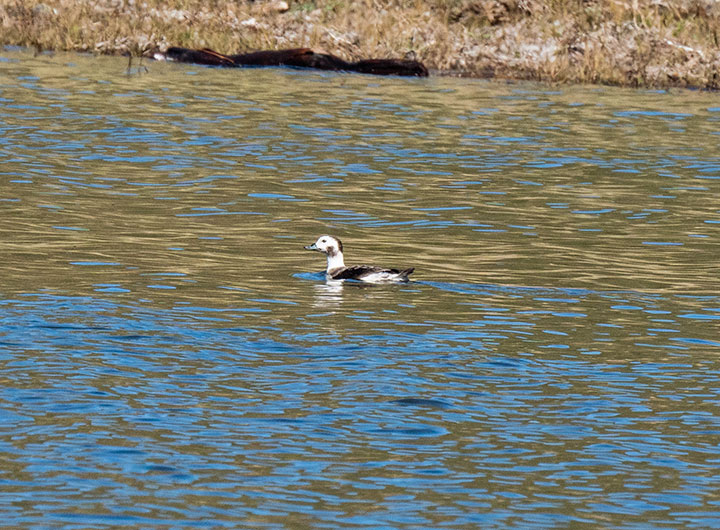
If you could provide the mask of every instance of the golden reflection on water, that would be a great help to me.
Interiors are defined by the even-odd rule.
[[[353,262],[380,262],[417,268],[415,279],[541,286],[699,293],[714,288],[717,246],[713,244],[718,198],[697,175],[713,161],[704,136],[715,128],[706,93],[660,94],[625,90],[566,88],[554,92],[540,87],[439,79],[403,83],[359,76],[331,76],[287,70],[225,71],[201,68],[201,75],[188,76],[188,67],[152,63],[149,75],[119,76],[117,60],[72,56],[72,66],[44,56],[21,66],[29,69],[37,79],[5,90],[5,97],[28,106],[4,111],[10,127],[3,166],[2,270],[6,288],[25,292],[44,288],[86,291],[97,283],[120,283],[134,292],[145,290],[147,274],[176,273],[175,287],[190,283],[246,287],[282,281],[283,290],[293,285],[292,273],[318,270],[320,265],[300,252],[300,244],[328,231],[350,241]]]

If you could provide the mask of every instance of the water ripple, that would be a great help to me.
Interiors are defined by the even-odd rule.
[[[0,509],[11,527],[536,528],[575,526],[710,528],[720,524],[717,502],[718,373],[716,228],[720,208],[712,186],[720,166],[711,138],[718,133],[713,95],[511,85],[459,79],[406,80],[284,69],[232,71],[153,62],[147,75],[125,76],[126,63],[117,58],[34,54],[5,50],[0,91],[0,207],[3,211],[0,282]],[[325,283],[325,257],[302,250],[322,232],[342,237],[348,262],[417,268],[409,284],[377,286]]]

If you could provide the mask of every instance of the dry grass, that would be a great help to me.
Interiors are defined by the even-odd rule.
[[[293,47],[309,47],[349,59],[414,56],[432,69],[452,74],[540,80],[550,82],[599,83],[637,86],[690,86],[720,89],[720,48],[717,41],[720,28],[720,2],[711,0],[290,0],[287,12],[278,9],[278,0],[42,0],[0,0],[0,23],[3,43],[47,49],[89,51],[99,53],[143,55],[172,45],[194,48],[210,47],[224,53]]]

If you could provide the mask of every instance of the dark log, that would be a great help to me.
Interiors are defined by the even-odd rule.
[[[321,69],[324,70],[345,70],[349,69],[350,64],[343,60],[334,56],[325,54],[318,54],[307,48],[297,48],[299,49],[276,50],[260,51],[244,54],[230,56],[237,66],[286,66]]]
[[[237,66],[232,58],[209,49],[205,49],[195,50],[177,47],[171,47],[166,51],[165,55],[167,59],[179,62],[205,65],[212,66],[233,67]]]
[[[335,71],[348,71],[366,74],[383,75],[416,76],[424,77],[428,75],[428,71],[424,65],[418,61],[395,59],[368,59],[350,63],[333,55],[315,52],[308,48],[301,48],[281,50],[268,50],[228,56],[208,49],[195,50],[177,47],[170,47],[164,55],[165,58],[179,62],[223,67],[272,66],[285,66]],[[163,57],[163,53],[155,56]]]
[[[428,70],[422,63],[412,60],[386,59],[368,59],[352,63],[351,70],[355,72],[367,74],[382,75],[417,76],[422,77],[428,76]]]

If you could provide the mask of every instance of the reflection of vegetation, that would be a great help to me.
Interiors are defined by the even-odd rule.
[[[534,79],[556,82],[586,82],[628,85],[720,87],[720,58],[718,36],[720,25],[720,3],[713,0],[302,0],[293,1],[181,0],[146,0],[140,3],[128,0],[5,0],[0,6],[3,43],[50,49],[84,50],[105,53],[148,54],[152,49],[175,45],[194,48],[209,47],[225,53],[288,47],[309,47],[353,59],[372,57],[401,57],[409,53],[435,69],[468,75]]]

